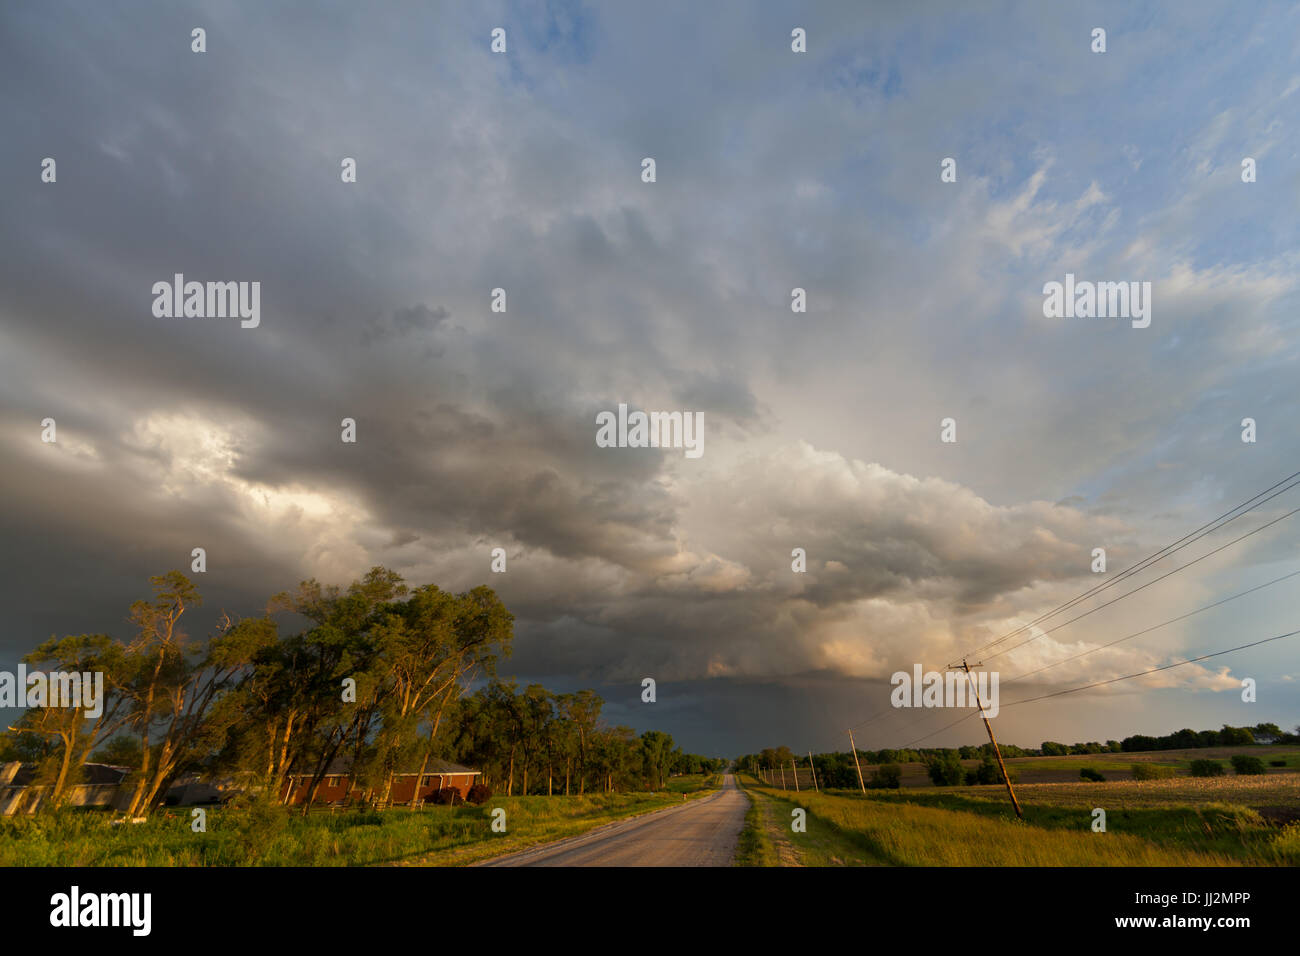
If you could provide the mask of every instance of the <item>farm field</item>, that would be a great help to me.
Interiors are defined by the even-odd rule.
[[[1255,745],[1251,746],[1226,746],[1176,750],[1045,757],[1015,757],[1006,759],[1007,766],[1019,775],[1022,784],[1078,781],[1080,768],[1089,767],[1099,770],[1110,780],[1132,780],[1131,766],[1136,763],[1170,767],[1186,774],[1193,759],[1217,759],[1227,765],[1232,755],[1243,754],[1259,757],[1268,766],[1269,761],[1284,760],[1287,764],[1284,768],[1267,767],[1270,775],[1300,770],[1300,748],[1288,746]],[[933,788],[924,762],[901,763],[903,788]],[[967,769],[975,769],[981,762],[977,759],[968,759],[961,762]],[[807,786],[810,780],[804,767],[800,777],[801,785]],[[863,775],[869,778],[875,766],[863,764]]]
[[[792,792],[759,784],[753,777],[741,778],[757,805],[742,840],[741,865],[1215,866],[1300,864],[1300,773],[1285,772],[1261,776],[1210,778],[1177,777],[1166,780],[1016,785],[1026,821],[1017,821],[1002,785],[869,791]],[[807,811],[807,833],[791,831],[791,811],[798,807]],[[1106,833],[1092,832],[1094,808],[1106,810]]]

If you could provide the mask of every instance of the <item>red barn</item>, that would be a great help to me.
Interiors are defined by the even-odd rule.
[[[457,802],[463,802],[480,772],[435,758],[430,758],[418,786],[418,799],[423,802],[432,801],[440,791],[455,790]],[[353,786],[350,774],[351,760],[337,759],[330,764],[316,791],[314,804],[337,804],[364,797],[364,788]],[[418,768],[394,774],[389,799],[391,804],[410,804],[417,791],[417,779],[420,775]],[[313,777],[312,773],[290,774],[281,792],[281,798],[292,804],[304,804]],[[382,793],[374,793],[374,797],[382,797]]]

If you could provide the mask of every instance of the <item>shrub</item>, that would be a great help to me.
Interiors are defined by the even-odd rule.
[[[1105,782],[1106,778],[1102,773],[1090,767],[1085,767],[1080,770],[1080,778],[1084,780],[1099,782]]]
[[[901,785],[901,765],[894,763],[888,763],[877,767],[870,781],[869,786],[874,789],[899,789]]]
[[[252,865],[267,852],[271,844],[285,832],[288,826],[290,811],[279,803],[268,791],[243,793],[231,801],[235,849],[242,865]]]
[[[1238,775],[1254,775],[1266,773],[1266,769],[1262,760],[1258,757],[1247,755],[1234,755],[1231,759],[1232,766]]]
[[[936,786],[953,786],[962,784],[965,779],[965,772],[956,753],[950,752],[929,762],[927,770],[932,781]]]
[[[1198,759],[1192,761],[1190,765],[1190,772],[1193,777],[1213,777],[1225,775],[1225,769],[1222,763],[1216,760],[1208,759]]]
[[[1286,759],[1279,759],[1277,760],[1270,760],[1269,762],[1270,766],[1277,767],[1286,767]]]
[[[466,801],[473,804],[481,804],[492,798],[492,791],[490,787],[482,783],[475,783],[468,792],[466,797]]]
[[[1147,763],[1136,763],[1131,766],[1133,779],[1140,780],[1168,779],[1175,776],[1175,769],[1167,766]]]

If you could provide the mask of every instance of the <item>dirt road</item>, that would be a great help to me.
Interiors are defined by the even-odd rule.
[[[582,835],[484,862],[482,866],[727,866],[731,864],[750,799],[738,788],[732,775],[725,775],[722,787],[716,794],[630,820],[609,825]]]

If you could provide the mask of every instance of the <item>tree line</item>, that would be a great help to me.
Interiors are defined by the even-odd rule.
[[[868,786],[896,787],[899,775],[898,766],[907,763],[924,763],[936,783],[963,783],[969,775],[973,782],[997,782],[1002,779],[994,764],[992,744],[987,743],[951,748],[857,750],[857,764],[851,751],[814,754],[813,758],[819,783],[829,788],[858,788],[858,767],[863,767],[863,783]],[[1134,735],[1120,740],[1067,744],[1044,740],[1040,748],[1025,748],[1006,743],[999,744],[1003,758],[1085,754],[1122,753],[1257,744],[1300,744],[1300,726],[1294,734],[1285,732],[1275,723],[1261,723],[1251,727],[1233,727],[1225,724],[1220,730],[1194,731],[1187,728],[1165,736]],[[808,755],[798,756],[787,747],[781,746],[734,758],[736,767],[750,771],[774,771],[808,768]],[[975,771],[963,771],[959,760],[981,759],[981,766]]]
[[[23,659],[31,670],[104,674],[104,697],[94,718],[83,708],[30,707],[0,740],[0,759],[36,763],[38,784],[49,786],[48,807],[62,806],[92,760],[131,767],[128,816],[145,816],[162,803],[172,782],[193,771],[209,778],[237,775],[271,799],[282,799],[289,776],[306,776],[308,805],[336,759],[345,761],[354,792],[370,803],[386,803],[397,773],[426,772],[435,758],[464,763],[481,771],[480,782],[509,794],[581,793],[661,786],[672,773],[717,771],[727,762],[683,753],[666,733],[607,726],[601,719],[602,699],[591,690],[558,695],[535,683],[521,690],[497,677],[497,662],[511,652],[514,617],[485,585],[457,594],[430,584],[410,589],[396,572],[377,566],[345,589],[309,580],[272,598],[262,616],[236,619],[223,614],[213,635],[193,642],[180,627],[184,614],[202,603],[196,585],[177,570],[150,579],[154,595],[131,606],[132,639],[122,640],[100,633],[51,638]],[[280,633],[285,613],[299,628]]]

